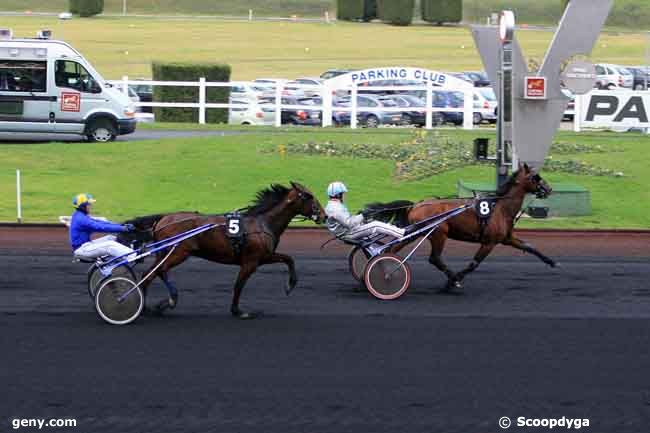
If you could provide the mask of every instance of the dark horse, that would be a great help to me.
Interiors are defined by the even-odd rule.
[[[551,267],[555,267],[556,263],[529,244],[514,236],[513,228],[527,193],[536,194],[538,198],[546,198],[552,191],[551,187],[537,174],[526,165],[522,165],[496,193],[496,204],[487,225],[482,227],[476,209],[472,208],[444,222],[429,238],[431,249],[430,262],[448,277],[447,290],[461,287],[464,277],[475,270],[479,265],[492,251],[497,244],[504,244],[532,254]],[[401,201],[384,204],[377,203],[368,205],[364,211],[365,214],[372,215],[377,219],[404,227],[471,202],[471,199],[431,199],[416,203]],[[450,270],[441,257],[447,238],[456,240],[482,244],[471,263],[464,269],[457,273]],[[394,253],[405,247],[407,243],[395,246]]]
[[[291,182],[291,188],[275,185],[258,193],[254,203],[241,211],[241,224],[245,241],[238,245],[227,236],[226,215],[205,215],[189,212],[183,212],[142,217],[127,221],[135,226],[137,230],[134,235],[140,241],[159,241],[207,224],[219,224],[214,228],[182,242],[172,251],[167,250],[157,254],[155,262],[143,277],[154,271],[141,285],[144,291],[155,277],[160,277],[169,291],[169,299],[162,302],[157,309],[175,308],[179,293],[169,279],[169,271],[192,255],[214,262],[241,266],[234,286],[231,313],[239,318],[253,318],[256,314],[242,312],[238,306],[242,290],[246,282],[259,266],[268,264],[285,263],[289,270],[289,279],[286,293],[290,293],[297,283],[297,278],[293,259],[287,255],[275,252],[279,239],[293,218],[300,215],[321,224],[325,219],[325,213],[319,202],[309,190],[300,184]],[[165,261],[156,269],[162,260]]]

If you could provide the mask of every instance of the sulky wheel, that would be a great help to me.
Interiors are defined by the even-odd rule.
[[[364,278],[365,284],[369,291],[376,297],[383,300],[391,300],[396,299],[403,295],[409,287],[411,279],[411,270],[407,263],[402,263],[403,258],[394,254],[387,253],[378,256],[370,260],[365,270]]]
[[[348,256],[348,263],[350,272],[355,280],[363,283],[365,268],[368,263],[369,259],[366,254],[364,250],[358,246],[353,247]]]
[[[88,292],[91,298],[94,299],[98,288],[102,281],[105,277],[100,271],[96,264],[93,264],[88,271]],[[130,266],[125,265],[113,269],[111,276],[120,276],[128,278],[133,281],[137,281],[135,273]]]
[[[110,277],[102,281],[102,282],[96,293],[95,302],[96,309],[101,318],[110,324],[119,325],[127,324],[138,318],[144,306],[144,297],[141,290],[134,281],[124,277]]]

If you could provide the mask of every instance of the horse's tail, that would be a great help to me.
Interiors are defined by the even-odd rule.
[[[405,200],[400,200],[387,203],[371,203],[367,205],[363,211],[363,214],[380,221],[393,224],[399,227],[404,227],[409,226],[408,215],[414,204],[413,202]]]
[[[138,217],[125,221],[124,224],[132,224],[136,229],[135,231],[126,233],[127,232],[120,233],[118,236],[118,241],[126,245],[133,244],[137,245],[154,241],[154,236],[153,229],[157,222],[167,214],[156,214],[146,216]]]

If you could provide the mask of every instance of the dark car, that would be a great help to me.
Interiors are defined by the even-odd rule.
[[[357,120],[359,124],[372,128],[387,124],[400,125],[402,122],[402,113],[398,112],[371,111],[364,111],[364,108],[371,108],[375,109],[386,108],[398,108],[397,104],[393,101],[387,100],[382,101],[377,97],[373,95],[357,95]],[[337,111],[335,107],[350,107],[350,98],[344,98],[337,101],[332,115],[334,124],[338,126],[350,124],[351,115],[351,111]]]
[[[464,105],[464,97],[461,92],[445,91],[436,91],[433,92],[433,97],[432,104],[434,108],[455,108],[462,110]],[[462,111],[444,111],[446,112],[439,112],[442,116],[444,123],[452,123],[455,125],[463,125],[464,116]]]
[[[282,108],[281,117],[281,124],[296,125],[317,126],[322,124],[322,111],[317,109],[310,109],[309,106],[319,106],[321,101],[314,98],[297,98],[284,96],[281,100],[282,105],[300,106],[300,108]],[[264,98],[260,100],[260,104],[268,104],[270,111],[275,112],[275,98]]]
[[[146,103],[144,102],[149,103],[153,102],[153,86],[144,84],[132,84],[128,86],[139,96],[140,102]],[[151,113],[153,112],[153,107],[141,107],[141,111]]]
[[[634,81],[633,88],[636,90],[647,90],[650,83],[650,67],[642,66],[637,66],[633,67],[625,67],[634,75]]]
[[[331,69],[326,71],[320,75],[320,78],[324,80],[328,80],[336,77],[342,75],[346,74],[350,72],[353,72],[355,70],[347,69]]]
[[[391,79],[393,80],[380,80],[363,83],[358,86],[358,94],[392,95],[393,94],[407,94],[414,95],[418,92],[421,92],[425,90],[402,90],[398,89],[388,90],[381,89],[384,87],[398,87],[403,86],[418,87],[423,87],[424,83],[420,81]],[[376,89],[378,86],[380,89]]]
[[[406,109],[411,108],[419,108],[424,109],[426,104],[425,101],[417,97],[409,95],[390,95],[381,99],[389,99],[395,102],[398,106]],[[402,114],[402,125],[413,125],[423,127],[426,125],[426,111],[417,111],[405,110]],[[442,124],[444,119],[443,118],[442,113],[436,112],[432,112],[432,125],[435,126]]]
[[[462,73],[472,82],[475,87],[487,87],[491,86],[490,80],[485,73],[481,72],[476,72],[471,71]]]

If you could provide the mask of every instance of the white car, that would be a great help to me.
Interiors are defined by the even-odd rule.
[[[307,98],[322,97],[321,92],[318,86],[322,86],[324,80],[317,78],[305,77],[301,77],[293,81],[287,82],[286,85],[285,90],[289,92],[290,96],[293,96],[299,98]],[[292,87],[292,85],[297,85],[295,84],[302,85],[314,86],[313,88],[299,87]]]
[[[231,87],[230,98],[241,100],[249,100],[255,102],[264,99],[273,98],[275,95],[273,90],[264,87],[241,83],[237,83]]]
[[[497,119],[497,111],[498,103],[497,98],[492,88],[488,87],[474,88],[473,105],[473,118],[474,124],[480,124],[486,121],[492,123],[496,123]]]
[[[595,64],[597,78],[596,87],[600,89],[606,89],[611,90],[617,88],[633,89],[634,84],[634,76],[630,71],[618,65],[608,64]]]
[[[233,125],[274,125],[275,117],[275,107],[273,104],[261,103],[247,99],[230,99],[229,103],[238,106],[229,108],[229,115],[228,124]]]
[[[259,84],[261,88],[265,90],[268,93],[275,95],[275,90],[278,85],[283,88],[283,95],[288,96],[283,86],[290,81],[286,79],[264,78],[258,78],[253,81],[253,83]]]

